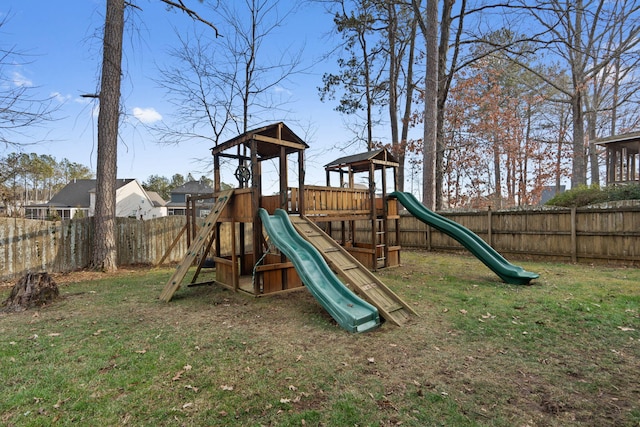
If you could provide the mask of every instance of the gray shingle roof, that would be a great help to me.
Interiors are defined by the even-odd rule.
[[[180,194],[189,194],[193,195],[200,194],[210,194],[214,192],[213,188],[207,185],[203,182],[198,180],[193,180],[195,181],[190,181],[182,185],[171,190],[171,193]]]
[[[167,203],[157,192],[151,191],[146,191],[147,194],[155,207],[161,207],[166,205]]]
[[[90,205],[90,192],[95,191],[96,183],[96,179],[78,179],[68,184],[52,197],[52,199],[45,205],[55,207],[84,207],[88,208]],[[119,188],[134,180],[132,179],[118,179],[116,182],[116,188]]]

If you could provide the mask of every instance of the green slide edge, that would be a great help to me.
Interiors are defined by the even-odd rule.
[[[421,203],[416,198],[412,193],[397,192],[390,193],[388,197],[397,199],[410,213],[421,221],[455,239],[502,279],[506,283],[518,285],[527,285],[531,280],[539,278],[539,274],[526,271],[521,267],[511,264],[488,244],[477,235],[465,227],[428,209]]]
[[[277,208],[274,215],[269,215],[265,209],[260,208],[259,215],[270,239],[275,245],[293,264],[302,281],[312,294],[324,308],[338,323],[341,327],[351,332],[363,332],[379,327],[380,319],[377,308],[363,300],[346,287],[333,272],[317,249],[299,235],[293,226],[286,211]]]

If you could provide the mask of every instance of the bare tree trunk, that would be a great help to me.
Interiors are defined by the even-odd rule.
[[[373,149],[373,107],[371,74],[369,59],[369,55],[367,51],[367,46],[365,34],[360,34],[359,37],[363,53],[364,72],[366,101],[367,129],[367,150],[370,151]]]
[[[400,155],[398,156],[399,168],[397,181],[398,191],[404,191],[406,171],[405,166],[408,133],[410,125],[411,110],[413,98],[414,83],[413,82],[413,65],[415,58],[415,46],[417,27],[417,20],[414,16],[411,26],[411,36],[409,48],[409,55],[407,63],[405,107],[402,121],[401,140],[402,145]]]
[[[573,159],[571,183],[572,188],[586,184],[586,155],[584,145],[584,123],[583,102],[582,97],[584,93],[583,84],[584,86],[585,76],[582,70],[584,58],[580,49],[583,44],[583,31],[582,22],[584,13],[582,0],[577,0],[575,7],[576,8],[572,46],[575,50],[572,63],[573,95],[571,100],[573,120]]]
[[[124,16],[125,0],[107,0],[107,5],[104,32],[102,74],[99,98],[100,102],[100,109],[98,117],[98,134],[96,200],[94,219],[94,240],[91,267],[103,271],[113,271],[117,269],[117,258],[115,232],[115,202],[117,171],[117,153],[122,54],[123,44]]]
[[[423,198],[423,203],[427,208],[435,209],[436,205],[436,187],[437,117],[438,79],[438,0],[427,0],[426,13],[427,19],[426,26],[423,30],[426,41],[426,52],[427,60],[425,82],[425,98],[424,133]]]
[[[591,184],[599,185],[600,181],[599,166],[599,161],[598,157],[597,148],[594,142],[597,138],[596,123],[597,117],[597,113],[593,108],[589,111],[587,120],[588,126],[588,138],[589,144],[588,148],[590,169],[591,173]]]
[[[396,54],[397,44],[396,38],[398,29],[397,14],[394,2],[387,2],[388,24],[388,31],[387,31],[389,50],[389,95],[388,93],[389,100],[388,104],[391,135],[391,143],[396,153],[400,154],[403,150],[399,145],[398,108],[398,58]],[[400,162],[398,173],[398,179],[402,184],[404,180],[404,165]]]
[[[502,208],[502,176],[501,172],[500,151],[500,145],[497,140],[497,138],[494,134],[493,139],[493,155],[494,177],[495,199],[495,207]]]
[[[575,87],[575,97],[572,99],[573,135],[572,145],[573,159],[571,182],[572,189],[581,185],[586,185],[586,156],[584,144],[584,121],[582,99],[582,91],[579,87]]]
[[[440,210],[443,206],[443,184],[445,172],[445,154],[446,148],[444,130],[445,115],[444,113],[454,69],[456,68],[458,54],[460,47],[460,38],[462,31],[466,7],[466,0],[461,0],[460,7],[459,23],[456,33],[456,41],[454,45],[454,51],[451,60],[451,72],[447,75],[447,67],[451,27],[453,21],[451,16],[452,10],[455,0],[444,0],[440,26],[440,36],[438,51],[438,97],[437,102],[436,159],[435,186],[436,198],[435,207]]]

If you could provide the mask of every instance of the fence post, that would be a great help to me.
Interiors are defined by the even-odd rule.
[[[488,234],[487,238],[489,246],[493,247],[492,236],[492,212],[490,204],[488,207],[488,213],[487,217],[488,225]]]
[[[576,222],[576,207],[572,207],[571,210],[571,261],[575,263],[577,260],[577,236],[576,227],[577,229]]]

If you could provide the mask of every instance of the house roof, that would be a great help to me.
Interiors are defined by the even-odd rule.
[[[43,206],[60,207],[81,207],[88,208],[90,205],[90,193],[95,191],[96,183],[96,179],[78,179],[69,183],[53,196],[49,202]],[[116,188],[119,188],[134,180],[132,179],[118,179],[116,182]]]
[[[636,154],[640,153],[640,132],[635,132],[619,135],[610,136],[608,137],[599,139],[594,142],[597,144],[605,147],[608,149],[612,149],[616,150],[627,149],[629,154]]]
[[[599,145],[606,145],[612,143],[627,142],[631,142],[640,141],[640,132],[633,132],[629,133],[620,135],[615,135],[603,138],[598,139],[594,142]]]
[[[201,181],[190,181],[182,185],[171,190],[171,194],[187,194],[196,195],[209,194],[214,193],[213,188]]]
[[[154,207],[161,207],[166,206],[167,202],[156,192],[152,191],[146,191],[146,192]]]

